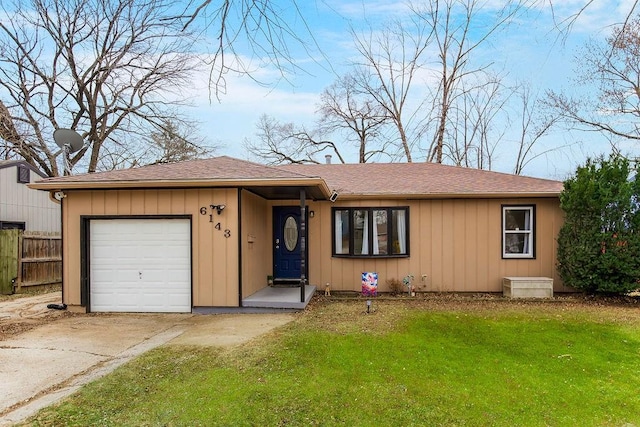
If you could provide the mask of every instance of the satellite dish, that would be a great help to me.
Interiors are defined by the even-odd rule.
[[[63,154],[64,170],[64,175],[71,175],[71,167],[69,159],[69,155],[80,150],[84,146],[84,142],[81,136],[76,132],[74,130],[61,128],[54,131],[53,136],[55,142],[61,149]]]
[[[53,137],[57,145],[61,148],[66,148],[69,154],[78,151],[83,147],[84,143],[82,137],[76,132],[74,130],[61,128],[54,131]]]

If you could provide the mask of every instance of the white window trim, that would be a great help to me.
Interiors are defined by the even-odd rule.
[[[535,223],[535,209],[534,205],[502,205],[502,258],[507,259],[533,259],[535,252],[535,235],[534,231]],[[512,210],[529,211],[529,230],[506,230],[506,211],[514,211]],[[524,253],[506,253],[506,238],[508,234],[528,234],[529,237],[528,242],[528,250]]]

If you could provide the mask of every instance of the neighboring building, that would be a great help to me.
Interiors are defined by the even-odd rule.
[[[322,290],[328,282],[334,291],[360,291],[362,272],[378,272],[380,293],[387,290],[385,280],[413,275],[418,290],[442,292],[501,292],[503,277],[538,276],[554,278],[554,291],[566,291],[556,272],[556,237],[564,219],[559,204],[562,182],[428,163],[291,165],[271,167],[226,157],[142,167],[134,169],[46,179],[30,186],[37,189],[63,192],[63,302],[74,309],[93,311],[204,311],[212,308],[259,307],[303,307],[314,288],[300,288],[298,306],[267,298],[256,303],[256,295],[279,288],[267,287],[267,276],[277,283],[297,283],[302,275]]]
[[[60,204],[50,199],[49,194],[29,188],[29,184],[47,177],[25,161],[6,160],[0,162],[0,229],[12,229],[16,228],[27,231],[50,232],[60,232],[61,223]]]

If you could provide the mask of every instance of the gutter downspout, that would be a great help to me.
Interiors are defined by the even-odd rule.
[[[238,207],[238,271],[238,307],[243,307],[242,296],[242,284],[243,278],[242,269],[243,265],[242,236],[242,192],[243,188],[239,186],[237,195],[238,199],[237,205]]]
[[[52,190],[51,190],[47,193],[49,193],[49,199],[53,202],[57,204],[61,205],[62,198],[66,197],[66,196],[62,191]],[[59,193],[62,196],[58,196]]]
[[[63,191],[49,191],[49,197],[51,201],[60,205],[60,231],[61,253],[60,251],[61,259],[61,267],[62,272],[61,283],[61,304],[66,310],[66,304],[64,303],[65,293],[65,289],[64,266],[65,262],[64,251],[64,205],[62,202],[66,195]]]

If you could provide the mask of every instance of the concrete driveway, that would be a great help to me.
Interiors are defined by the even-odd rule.
[[[175,314],[84,314],[49,318],[46,323],[0,341],[0,427],[19,422],[34,414],[39,410],[71,394],[83,385],[112,371],[120,365],[149,350],[162,345],[186,345],[227,346],[238,345],[285,324],[293,319],[293,314],[235,314],[213,315]],[[29,317],[29,310],[24,311],[24,303],[28,303],[28,298],[21,298],[23,305],[0,301],[0,325],[17,317],[24,319]],[[41,315],[48,310],[45,305],[50,302],[60,302],[60,293],[36,297],[38,302],[30,305],[33,316]]]

